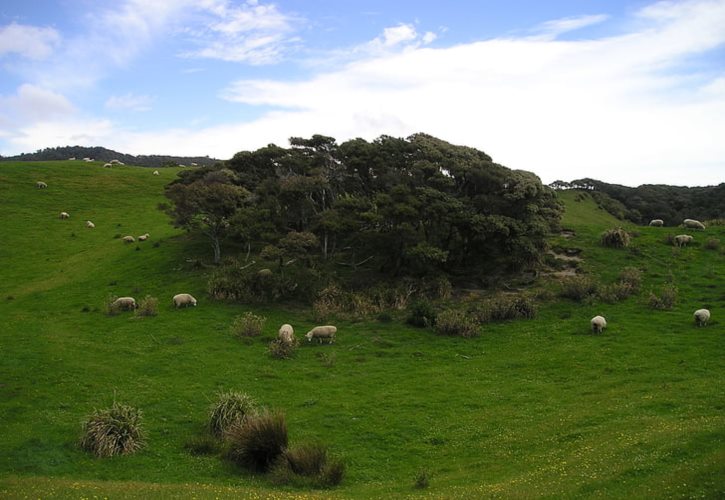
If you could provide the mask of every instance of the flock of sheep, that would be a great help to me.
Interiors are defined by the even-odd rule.
[[[709,309],[699,309],[694,312],[694,320],[697,326],[706,326],[711,316]],[[590,320],[591,328],[594,333],[601,333],[607,326],[606,320],[603,316],[599,315]],[[674,246],[683,247],[695,239],[690,235],[682,234],[674,237],[673,242]],[[682,225],[686,228],[697,229],[702,230],[706,229],[705,225],[700,221],[693,219],[684,219]],[[661,219],[654,219],[650,221],[649,226],[654,227],[663,227],[665,222]]]

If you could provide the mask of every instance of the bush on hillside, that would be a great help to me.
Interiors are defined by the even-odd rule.
[[[651,291],[648,301],[650,307],[654,309],[663,310],[668,310],[673,308],[677,301],[678,295],[678,290],[676,286],[672,284],[666,284],[661,289],[659,295]]]
[[[278,459],[271,471],[272,482],[279,484],[314,487],[330,487],[340,484],[343,478],[345,467],[343,462],[339,459],[330,457],[326,446],[319,443],[308,443],[285,449]]]
[[[610,229],[601,234],[601,244],[606,247],[616,248],[620,248],[627,247],[630,242],[630,234],[620,227],[618,228]]]
[[[624,283],[630,287],[632,293],[637,293],[640,288],[642,280],[642,272],[638,269],[634,267],[624,267],[618,277],[620,283]]]
[[[273,358],[280,359],[288,359],[293,357],[300,342],[295,338],[292,342],[286,342],[281,339],[275,339],[270,342],[267,351]]]
[[[708,238],[708,239],[705,244],[704,247],[709,250],[717,250],[719,247],[720,242],[718,239],[714,238]]]
[[[241,338],[255,337],[261,334],[266,319],[264,316],[256,315],[251,312],[247,312],[242,315],[236,317],[231,326],[231,330],[234,335]]]
[[[435,326],[437,319],[437,314],[433,305],[428,300],[418,300],[412,304],[409,310],[409,314],[407,319],[407,323],[417,327],[424,327]]]
[[[535,317],[537,313],[537,308],[535,302],[532,297],[521,295],[503,294],[503,293],[486,300],[476,306],[473,313],[478,323],[485,323],[493,321],[523,319],[531,319]]]
[[[252,397],[244,393],[232,391],[218,393],[216,401],[210,406],[209,413],[209,430],[212,435],[218,438],[223,437],[224,433],[233,426],[241,423],[256,411],[256,402]]]
[[[148,295],[139,302],[139,306],[136,312],[136,316],[156,316],[158,313],[158,299],[154,297]]]
[[[287,428],[284,415],[279,412],[271,412],[265,411],[246,418],[243,422],[232,426],[226,433],[228,444],[226,455],[228,459],[239,465],[255,471],[268,471],[288,446],[288,439]]]
[[[428,488],[430,482],[429,473],[425,470],[421,470],[416,474],[413,485],[413,489],[423,489]]]
[[[562,281],[562,288],[559,295],[564,298],[567,298],[579,302],[590,300],[596,295],[598,289],[598,285],[592,278],[585,276],[574,276]]]
[[[96,410],[88,417],[83,426],[83,431],[80,443],[80,447],[98,457],[108,457],[133,453],[143,448],[146,443],[146,434],[142,424],[142,412],[134,407],[114,402],[111,407],[103,410]]]
[[[464,312],[452,310],[448,310],[438,314],[435,325],[435,329],[438,334],[450,336],[458,336],[466,338],[474,337],[479,335],[479,327],[478,323]]]

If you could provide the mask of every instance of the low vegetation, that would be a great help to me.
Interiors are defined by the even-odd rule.
[[[146,443],[146,433],[142,421],[142,412],[135,407],[115,402],[109,408],[95,411],[88,417],[84,424],[80,444],[82,448],[97,457],[102,458],[135,453],[144,447]]]
[[[272,467],[288,446],[288,438],[286,421],[283,413],[264,410],[250,416],[230,427],[225,434],[227,443],[226,457],[236,464],[258,472],[266,472]]]
[[[233,426],[242,424],[245,420],[255,413],[257,408],[255,400],[247,394],[235,391],[223,391],[218,394],[215,402],[211,403],[209,414],[209,430],[212,436],[219,438],[223,437],[228,430]]]

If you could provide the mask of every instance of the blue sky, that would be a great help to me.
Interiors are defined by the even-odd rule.
[[[477,147],[510,168],[534,171],[545,181],[591,177],[624,184],[661,183],[692,185],[717,184],[725,180],[725,0],[637,1],[407,1],[119,0],[4,0],[0,6],[0,155],[9,155],[60,145],[99,145],[134,154],[207,155],[224,159],[239,151],[275,143],[286,146],[289,136],[331,135],[341,141],[356,137],[404,136],[423,131],[454,143]]]

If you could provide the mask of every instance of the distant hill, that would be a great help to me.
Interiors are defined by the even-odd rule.
[[[666,225],[678,225],[686,218],[705,220],[725,218],[725,182],[715,186],[691,187],[647,184],[636,187],[631,187],[608,183],[588,178],[568,182],[556,181],[549,186],[557,190],[565,190],[570,189],[583,190],[591,194],[601,207],[620,219],[626,219],[639,224],[645,224],[656,218],[663,219]]]
[[[71,158],[81,159],[86,157],[105,162],[116,159],[126,164],[156,168],[171,164],[184,165],[188,166],[192,163],[202,166],[215,165],[219,160],[206,156],[202,157],[189,157],[158,155],[140,155],[136,156],[115,151],[102,147],[63,146],[65,147],[46,148],[33,153],[25,153],[10,157],[0,157],[0,161],[44,161],[67,160]]]

